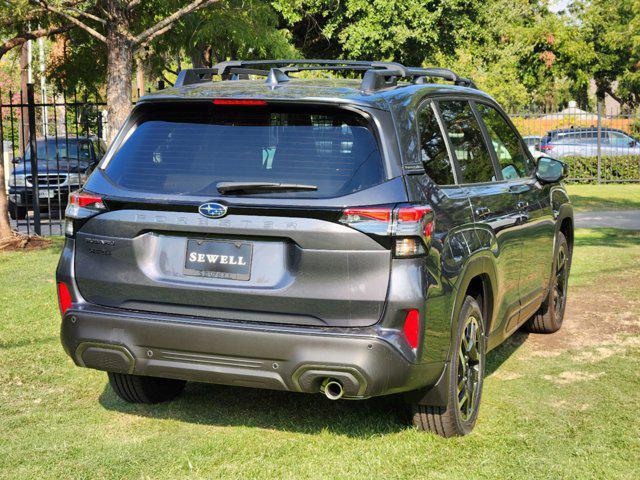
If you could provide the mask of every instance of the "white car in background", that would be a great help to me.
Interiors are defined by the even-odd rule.
[[[573,128],[548,131],[542,140],[540,149],[547,155],[557,158],[576,156],[585,157],[595,157],[598,153],[598,132],[596,128]],[[607,128],[601,128],[600,148],[602,156],[640,156],[640,141],[622,130]]]
[[[524,136],[523,138],[529,150],[533,156],[537,160],[541,156],[546,154],[541,150],[542,136],[536,136],[530,135],[532,136]]]

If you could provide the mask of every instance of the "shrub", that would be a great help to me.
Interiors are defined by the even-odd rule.
[[[603,181],[614,181],[618,182],[635,180],[640,182],[640,156],[625,155],[627,156],[602,156],[601,167],[601,177]],[[569,165],[569,170],[568,181],[579,183],[593,183],[597,181],[597,171],[598,161],[597,156],[588,157],[580,156],[574,157],[564,157],[559,159]]]

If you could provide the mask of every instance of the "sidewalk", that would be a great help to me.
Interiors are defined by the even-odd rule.
[[[613,211],[603,211],[581,212],[575,213],[575,228],[615,228],[631,230],[640,230],[640,210],[615,210]]]

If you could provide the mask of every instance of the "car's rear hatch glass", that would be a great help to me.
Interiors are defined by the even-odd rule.
[[[168,195],[217,196],[221,193],[215,186],[223,182],[270,182],[316,186],[316,190],[280,191],[259,194],[292,198],[329,198],[347,195],[383,182],[385,175],[375,135],[366,118],[359,114],[343,109],[311,106],[259,105],[221,106],[209,102],[193,104],[150,104],[139,108],[136,124],[105,166],[105,175],[118,186],[129,190]]]

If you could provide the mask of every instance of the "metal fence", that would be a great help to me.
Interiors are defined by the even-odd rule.
[[[106,105],[96,100],[63,94],[50,96],[49,99],[38,98],[33,84],[28,84],[26,93],[0,92],[0,137],[3,141],[3,160],[5,176],[5,188],[8,195],[8,207],[13,227],[27,234],[53,235],[62,234],[64,209],[70,192],[78,189],[87,175],[101,157],[106,133]]]
[[[101,158],[108,138],[106,104],[95,99],[62,94],[44,97],[29,84],[25,94],[0,91],[0,137],[3,141],[4,187],[9,200],[9,210],[13,227],[25,233],[45,235],[61,235],[64,227],[64,212],[69,194],[79,187]],[[570,165],[570,181],[583,182],[640,182],[640,114],[633,115],[599,111],[594,114],[571,105],[566,110],[555,112],[514,112],[510,117],[527,142],[534,156],[546,155],[561,159]]]
[[[595,113],[577,107],[572,101],[569,108],[556,112],[512,113],[510,117],[536,156],[545,155],[560,159],[569,165],[570,173],[568,181],[584,183],[603,183],[640,182],[640,114],[623,114],[618,111],[606,111],[600,106]]]

